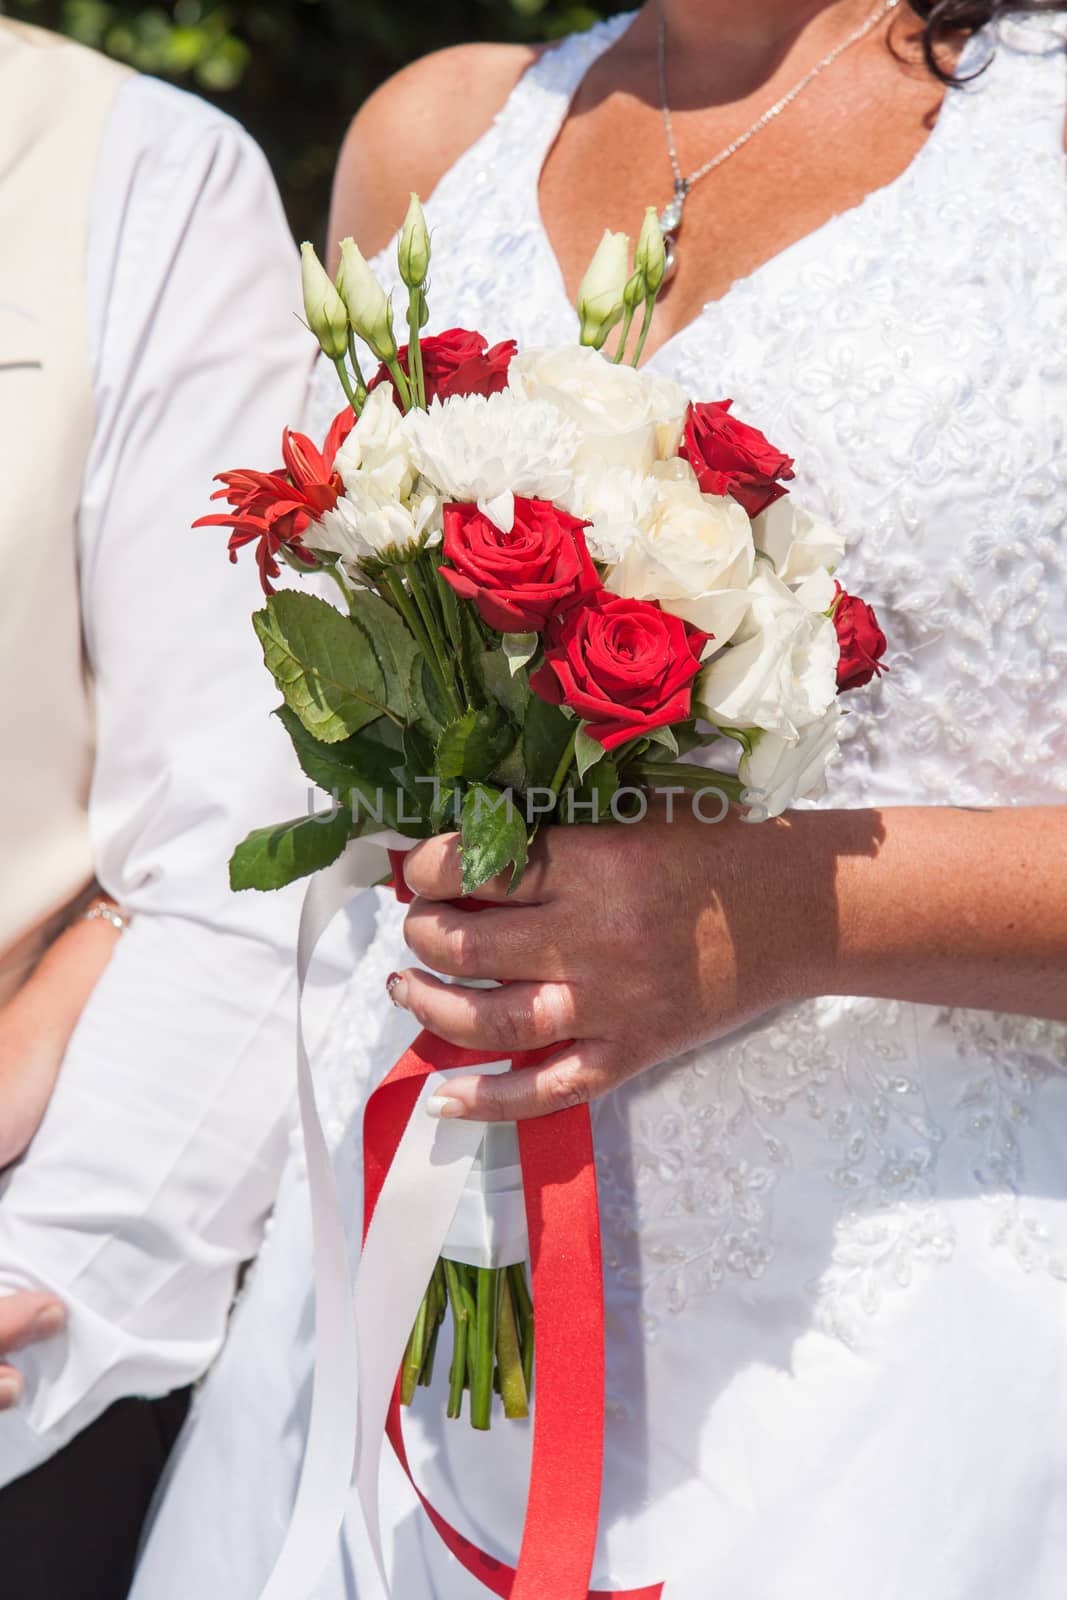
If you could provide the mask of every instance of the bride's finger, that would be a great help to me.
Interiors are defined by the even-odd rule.
[[[442,1117],[490,1121],[515,1121],[547,1115],[596,1099],[636,1072],[640,1063],[624,1063],[618,1043],[601,1039],[586,1039],[566,1048],[542,1064],[512,1072],[451,1079],[427,1105],[429,1114]]]
[[[442,834],[420,842],[406,856],[404,862],[404,878],[409,889],[418,896],[433,900],[453,900],[462,897],[462,868],[459,850],[459,834]],[[550,900],[553,896],[549,856],[543,833],[535,843],[520,883],[511,893],[512,873],[510,869],[480,886],[475,897],[484,901],[533,904]]]
[[[511,907],[473,913],[449,903],[418,899],[410,907],[404,923],[404,938],[417,959],[430,969],[455,977],[474,979],[523,979],[560,981],[574,974],[573,953],[566,950],[559,926],[552,914],[539,907]]]
[[[40,1291],[21,1291],[0,1297],[0,1352],[10,1352],[20,1350],[34,1343],[54,1337],[64,1329],[66,1318],[62,1303],[49,1293]]]
[[[423,1027],[459,1047],[498,1052],[503,1056],[560,1043],[574,1035],[576,1007],[572,990],[565,984],[519,982],[494,990],[472,990],[446,983],[414,968],[390,977],[389,988],[392,1001],[410,1012]]]
[[[10,1410],[17,1406],[21,1398],[23,1389],[21,1377],[15,1369],[0,1364],[0,1413]]]

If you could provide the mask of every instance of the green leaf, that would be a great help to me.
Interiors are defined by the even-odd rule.
[[[678,741],[669,725],[656,730],[650,742],[653,751],[658,747],[670,759],[676,758],[680,755]]]
[[[365,632],[323,599],[295,591],[280,591],[252,618],[264,652],[264,659],[286,701],[308,731],[327,744],[338,742],[390,710],[383,670]]]
[[[238,845],[230,861],[230,885],[233,890],[274,890],[328,866],[341,855],[351,834],[352,820],[348,807],[340,806],[332,816],[298,818],[279,825],[257,829]]]
[[[575,757],[578,776],[579,780],[584,780],[586,773],[605,757],[606,751],[601,743],[588,734],[585,723],[581,723],[575,739]]]
[[[524,720],[531,696],[526,673],[512,674],[507,658],[501,650],[493,649],[476,654],[473,659],[473,666],[487,699],[498,704],[520,723]]]
[[[388,708],[405,723],[417,721],[421,710],[425,709],[421,699],[421,675],[415,672],[416,659],[421,659],[421,652],[402,618],[386,601],[369,589],[356,589],[352,595],[350,605],[353,623],[362,630],[372,647],[382,671]]]
[[[508,665],[510,675],[514,677],[536,654],[540,641],[539,636],[535,631],[526,633],[507,633],[502,636],[503,652]]]
[[[522,810],[508,793],[496,792],[479,782],[471,785],[464,800],[461,817],[462,892],[466,895],[474,894],[481,885],[510,866],[514,867],[512,887],[519,881],[527,859],[527,829]]]
[[[438,740],[434,769],[439,779],[446,785],[456,779],[480,780],[486,778],[512,745],[513,736],[496,707],[480,710],[469,710],[446,726]]]
[[[531,695],[526,712],[523,735],[525,763],[528,787],[550,787],[565,748],[573,732],[572,723],[561,707],[555,706],[535,695]]]
[[[421,653],[417,653],[411,668],[408,694],[412,710],[411,722],[415,725],[433,741],[437,738],[448,715]]]
[[[354,833],[360,834],[387,826],[416,837],[424,837],[429,828],[417,826],[418,820],[426,821],[418,793],[405,778],[405,768],[408,764],[406,741],[409,730],[402,730],[384,716],[349,738],[329,746],[311,736],[288,706],[282,706],[275,713],[288,731],[303,773],[316,785],[350,805],[354,818]],[[425,772],[430,761],[429,748],[424,741],[425,763],[410,763],[412,771]]]
[[[615,761],[606,755],[590,770],[586,779],[578,789],[565,791],[556,819],[563,822],[579,824],[607,819],[611,814],[611,802],[620,787],[620,777]]]
[[[500,788],[511,788],[517,793],[524,793],[527,782],[522,740],[520,736],[507,753],[490,774],[490,780],[493,785]]]

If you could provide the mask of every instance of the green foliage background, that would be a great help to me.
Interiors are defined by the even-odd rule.
[[[296,236],[323,241],[330,181],[339,142],[357,105],[388,75],[417,56],[449,44],[480,39],[524,41],[548,38],[581,28],[625,7],[608,1],[590,5],[581,0],[252,0],[178,0],[166,6],[127,0],[0,0],[0,13],[58,31],[209,98],[246,125],[264,147],[274,167]]]

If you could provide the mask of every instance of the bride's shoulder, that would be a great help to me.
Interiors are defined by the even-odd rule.
[[[463,44],[429,54],[400,70],[372,94],[353,119],[343,144],[335,178],[330,227],[331,248],[344,235],[353,234],[368,256],[385,246],[402,220],[410,190],[426,198],[449,167],[484,133],[528,67],[536,60],[542,47],[499,44]]]

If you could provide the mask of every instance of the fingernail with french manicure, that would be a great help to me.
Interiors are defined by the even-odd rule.
[[[431,1096],[426,1100],[425,1108],[428,1115],[434,1118],[455,1118],[463,1115],[465,1108],[462,1102],[454,1098],[441,1096]]]
[[[21,1397],[21,1386],[18,1381],[12,1378],[6,1378],[0,1381],[0,1412],[10,1410],[17,1405]]]
[[[394,1005],[403,1008],[407,1008],[407,980],[402,973],[392,972],[386,980],[387,993]]]

